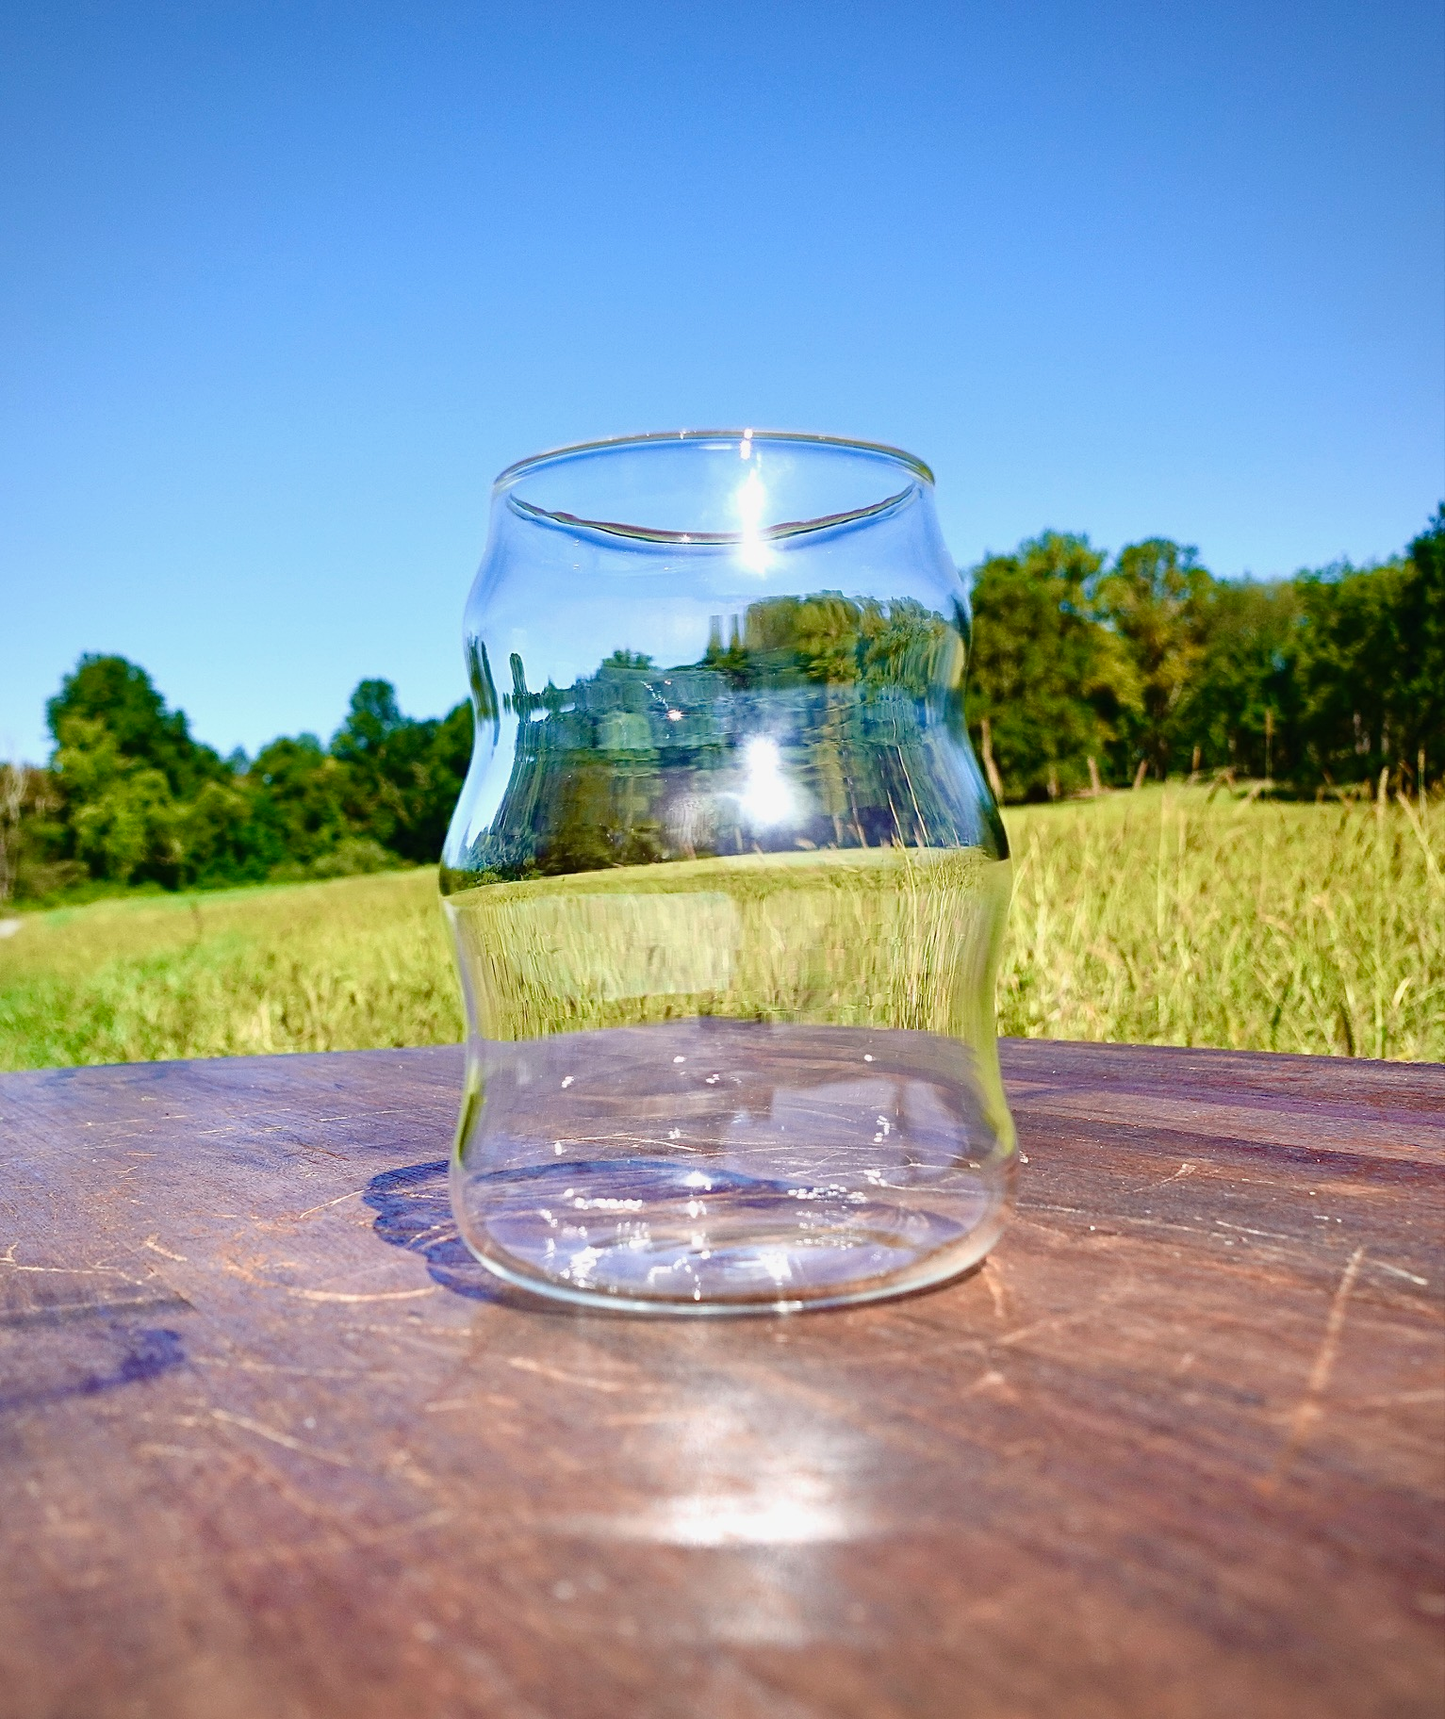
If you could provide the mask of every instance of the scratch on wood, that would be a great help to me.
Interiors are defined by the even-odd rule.
[[[365,1292],[351,1292],[312,1290],[282,1286],[289,1294],[312,1301],[339,1303],[359,1303],[406,1300],[438,1294],[440,1286],[430,1285],[424,1288],[399,1291]]]
[[[159,1245],[158,1233],[149,1236],[141,1243],[143,1247],[163,1257],[178,1263],[187,1263],[186,1256],[171,1252]]]
[[[959,1393],[961,1397],[970,1395],[978,1391],[989,1391],[997,1393],[1004,1400],[1015,1403],[1019,1400],[1017,1392],[1002,1372],[991,1368],[983,1373]]]
[[[1216,1227],[1257,1238],[1275,1240],[1297,1245],[1301,1238],[1280,1232],[1272,1232],[1233,1223],[1216,1218],[1215,1223]]]
[[[220,1408],[213,1408],[210,1412],[212,1418],[223,1423],[236,1426],[268,1441],[293,1451],[342,1468],[353,1469],[356,1465],[348,1460],[304,1442],[255,1420]]]
[[[991,1298],[996,1316],[1000,1319],[1008,1319],[1008,1299],[1001,1268],[996,1261],[991,1258],[985,1260],[980,1272]]]
[[[218,1261],[221,1270],[229,1275],[238,1276],[250,1283],[265,1286],[266,1280],[257,1276],[250,1270],[248,1265],[238,1261],[229,1256],[221,1255]],[[267,1264],[263,1256],[254,1256],[249,1263],[261,1266]]]
[[[66,1275],[110,1275],[127,1276],[121,1267],[42,1266],[19,1264],[14,1257],[14,1250],[18,1244],[11,1244],[4,1255],[0,1255],[0,1264],[17,1272]]]
[[[1445,1386],[1419,1390],[1388,1393],[1380,1395],[1342,1399],[1351,1409],[1374,1408],[1389,1408],[1424,1403],[1445,1402]]]
[[[574,1385],[607,1393],[623,1392],[627,1387],[617,1382],[590,1378],[582,1375],[569,1373],[523,1357],[511,1357],[507,1364],[515,1369],[536,1374],[559,1383]]]
[[[456,1515],[452,1508],[439,1508],[388,1527],[367,1531],[337,1532],[291,1546],[267,1546],[233,1554],[228,1562],[237,1567],[291,1563],[307,1557],[343,1554],[383,1545],[444,1526]]]
[[[1352,1254],[1345,1267],[1331,1302],[1324,1333],[1302,1396],[1291,1418],[1285,1441],[1269,1474],[1257,1482],[1260,1491],[1271,1496],[1278,1488],[1290,1464],[1322,1413],[1321,1401],[1333,1368],[1346,1315],[1348,1299],[1365,1257],[1365,1248],[1361,1245]]]
[[[1094,1303],[1071,1314],[1045,1317],[989,1340],[992,1347],[1012,1346],[1040,1333],[1060,1331],[1095,1318],[1128,1297],[1136,1286],[1133,1274],[1121,1279],[1098,1296]]]
[[[392,1382],[405,1380],[412,1375],[401,1371],[357,1365],[341,1367],[290,1365],[245,1357],[197,1355],[191,1358],[194,1366],[311,1378],[336,1378],[377,1382]]]
[[[98,1302],[64,1303],[0,1313],[0,1328],[49,1325],[96,1318],[107,1319],[125,1314],[159,1311],[194,1311],[192,1303],[178,1294],[171,1293],[161,1296],[118,1297]]]
[[[331,1208],[348,1200],[359,1198],[365,1190],[358,1189],[308,1209],[296,1215],[292,1221],[299,1222],[317,1213]]]
[[[1371,1268],[1408,1281],[1420,1287],[1428,1287],[1429,1280],[1412,1272],[1385,1262],[1373,1259],[1370,1263]]]
[[[1059,1330],[1082,1323],[1095,1315],[1100,1309],[1092,1307],[1074,1314],[1046,1318],[1008,1332],[992,1341],[998,1346],[1011,1346],[1042,1332]]]
[[[694,1423],[696,1419],[695,1411],[689,1408],[668,1410],[654,1412],[620,1413],[602,1416],[598,1423],[601,1427],[612,1428]]]

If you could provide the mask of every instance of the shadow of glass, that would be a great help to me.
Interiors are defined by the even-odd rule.
[[[421,1256],[433,1281],[453,1293],[486,1302],[518,1302],[521,1298],[508,1294],[507,1287],[484,1270],[461,1239],[451,1209],[446,1160],[404,1166],[372,1177],[363,1195],[363,1202],[377,1212],[373,1230],[384,1242]]]

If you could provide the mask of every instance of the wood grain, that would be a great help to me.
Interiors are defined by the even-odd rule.
[[[1016,1218],[986,1267],[949,1288],[879,1307],[765,1322],[671,1322],[536,1307],[490,1288],[451,1230],[443,1171],[461,1075],[456,1050],[256,1059],[8,1075],[0,1085],[0,1713],[38,1719],[318,1719],[324,1715],[809,1719],[1056,1715],[1437,1717],[1445,1684],[1441,1539],[1445,1068],[1116,1047],[1008,1043],[1004,1062],[1025,1153]]]

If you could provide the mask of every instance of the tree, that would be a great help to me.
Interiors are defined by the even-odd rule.
[[[141,877],[173,885],[180,880],[182,851],[176,837],[176,803],[164,772],[121,750],[120,741],[101,718],[72,714],[60,717],[52,768],[65,800],[71,850],[93,876],[122,884]]]
[[[260,818],[257,793],[249,779],[235,778],[204,782],[193,797],[177,804],[171,827],[179,857],[179,880],[182,885],[206,887],[265,880],[283,855],[271,840]]]
[[[60,692],[47,703],[47,722],[58,747],[62,743],[62,726],[70,717],[100,722],[113,741],[118,757],[161,771],[172,794],[182,798],[194,793],[203,780],[224,780],[229,769],[212,748],[197,743],[190,735],[188,721],[183,711],[170,711],[145,670],[118,655],[85,654],[80,659],[75,670],[63,680]]]
[[[1119,734],[1122,721],[1137,707],[1136,676],[1117,636],[1098,624],[1092,611],[1091,590],[1104,562],[1085,537],[1050,532],[1021,544],[1014,554],[987,558],[973,573],[973,641],[968,708],[970,727],[982,743],[983,723],[988,723],[990,750],[1008,798],[1054,797],[1090,783],[1089,759],[1100,760]]]
[[[247,773],[256,799],[257,822],[263,834],[266,856],[272,865],[288,862],[307,866],[335,847],[350,831],[344,805],[344,766],[329,756],[315,735],[304,733],[296,737],[281,737],[261,749]]]
[[[1413,767],[1422,752],[1438,773],[1445,764],[1445,503],[1441,503],[1424,531],[1410,543],[1407,553],[1408,574],[1400,594],[1399,634],[1402,646],[1396,669],[1397,688],[1393,707],[1399,731],[1399,755]]]
[[[248,806],[235,772],[214,750],[193,740],[185,713],[170,710],[144,669],[120,656],[86,654],[47,705],[47,719],[55,742],[50,771],[62,800],[64,819],[53,857],[81,862],[93,877],[117,883],[146,880],[174,887],[218,867],[224,880],[259,874],[240,859],[236,831],[246,823]],[[198,844],[194,863],[187,848],[193,838]],[[218,833],[223,825],[234,833],[224,841]],[[186,810],[204,804],[204,815]]]
[[[1197,550],[1157,537],[1124,548],[1107,574],[1097,582],[1095,611],[1123,641],[1132,662],[1138,698],[1122,728],[1129,764],[1142,757],[1162,779],[1180,742],[1176,716],[1204,652],[1204,609],[1213,580],[1197,562]]]
[[[1401,558],[1362,569],[1345,564],[1296,578],[1301,608],[1298,669],[1301,735],[1306,762],[1327,781],[1373,779],[1384,768],[1401,768],[1413,775],[1424,752],[1427,770],[1445,763],[1445,510],[1442,506]]]
[[[334,756],[348,762],[359,763],[378,760],[383,756],[388,740],[407,726],[407,720],[400,711],[393,684],[383,679],[367,679],[360,682],[351,695],[347,717],[333,738],[331,749]]]
[[[450,816],[458,797],[470,755],[472,736],[471,705],[459,704],[443,719],[414,720],[403,715],[390,682],[375,679],[361,681],[352,696],[348,716],[331,743],[331,756],[344,767],[341,782],[343,810],[349,825],[409,861],[428,864],[438,859]]]
[[[62,805],[50,770],[31,767],[13,760],[0,762],[0,906],[12,898],[42,893],[85,872],[78,862],[46,863],[46,851],[59,845],[62,828],[51,820]]]
[[[1202,645],[1191,679],[1171,719],[1178,752],[1188,749],[1192,768],[1196,748],[1200,766],[1211,769],[1230,768],[1246,775],[1285,777],[1299,767],[1297,658],[1300,603],[1295,583],[1286,580],[1269,583],[1246,580],[1212,582],[1206,593],[1201,620]]]
[[[192,739],[184,712],[170,710],[144,670],[119,656],[84,655],[46,708],[55,744],[48,770],[33,773],[18,820],[0,808],[0,889],[33,887],[41,893],[88,877],[112,883],[155,882],[171,887],[256,881],[272,875],[333,875],[398,861],[435,861],[470,759],[472,707],[459,703],[442,720],[414,721],[401,713],[391,683],[370,679],[360,683],[330,749],[311,734],[274,740],[250,763],[240,751],[228,760]]]

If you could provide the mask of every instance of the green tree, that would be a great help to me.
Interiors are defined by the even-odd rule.
[[[968,703],[969,725],[981,750],[994,761],[1007,798],[1054,797],[1090,784],[1089,759],[1101,760],[1120,733],[1121,724],[1137,707],[1136,679],[1119,637],[1097,622],[1090,597],[1104,560],[1085,537],[1050,532],[1021,544],[1015,554],[989,557],[973,573],[973,642]]]
[[[1096,583],[1095,611],[1123,641],[1133,666],[1138,696],[1122,727],[1128,766],[1142,758],[1161,779],[1168,771],[1179,741],[1177,715],[1203,655],[1205,607],[1213,580],[1197,562],[1197,550],[1156,537],[1124,548],[1107,574]]]
[[[60,717],[52,768],[65,800],[70,850],[96,878],[122,883],[143,877],[173,885],[181,876],[183,852],[177,835],[177,806],[164,772],[123,751],[118,739],[101,718],[72,714]]]
[[[267,861],[273,866],[288,862],[306,866],[330,851],[351,832],[344,805],[345,767],[329,756],[316,736],[305,732],[297,737],[280,737],[261,749],[248,772],[256,800],[257,816]]]
[[[1413,775],[1421,750],[1437,772],[1445,754],[1445,509],[1441,508],[1402,558],[1362,569],[1345,564],[1296,578],[1302,613],[1298,646],[1301,738],[1308,764],[1328,782],[1374,778],[1382,769],[1402,766]]]
[[[223,780],[232,772],[212,748],[199,744],[190,736],[188,720],[183,711],[171,711],[143,668],[118,655],[83,654],[74,671],[63,680],[60,692],[47,703],[47,723],[58,746],[62,744],[61,727],[70,717],[100,722],[113,741],[118,757],[161,771],[173,796],[185,799],[205,780]]]
[[[54,816],[63,808],[58,786],[51,770],[9,761],[0,763],[0,905],[10,899],[47,894],[83,878],[86,869],[77,860],[54,861],[50,856],[61,851],[65,830]]]
[[[205,780],[191,798],[176,803],[171,827],[179,858],[179,882],[185,886],[207,887],[264,880],[281,857],[262,823],[256,790],[249,776],[233,776],[227,780]]]
[[[471,751],[472,715],[470,704],[457,705],[445,718],[419,721],[402,715],[391,682],[373,679],[360,682],[351,698],[348,716],[331,742],[331,756],[342,765],[342,805],[348,825],[356,834],[368,836],[404,859],[422,864],[438,860],[448,821],[461,789]]]
[[[1400,727],[1399,753],[1413,764],[1422,752],[1438,774],[1445,768],[1445,503],[1440,504],[1424,531],[1410,543],[1406,558],[1410,573],[1401,596],[1400,633],[1403,647],[1397,664],[1396,716]]]
[[[50,857],[81,862],[93,877],[113,882],[154,881],[170,887],[194,881],[204,873],[225,881],[259,873],[248,863],[242,834],[250,812],[248,793],[235,772],[214,750],[193,740],[185,713],[170,710],[144,669],[120,656],[85,654],[47,705],[47,718],[55,743],[50,767],[62,801],[63,823]]]
[[[1299,768],[1297,655],[1300,602],[1294,582],[1212,581],[1202,606],[1202,644],[1191,679],[1171,719],[1178,756],[1187,748],[1191,768],[1197,751],[1199,766],[1208,769],[1230,769],[1253,776],[1287,777]]]

